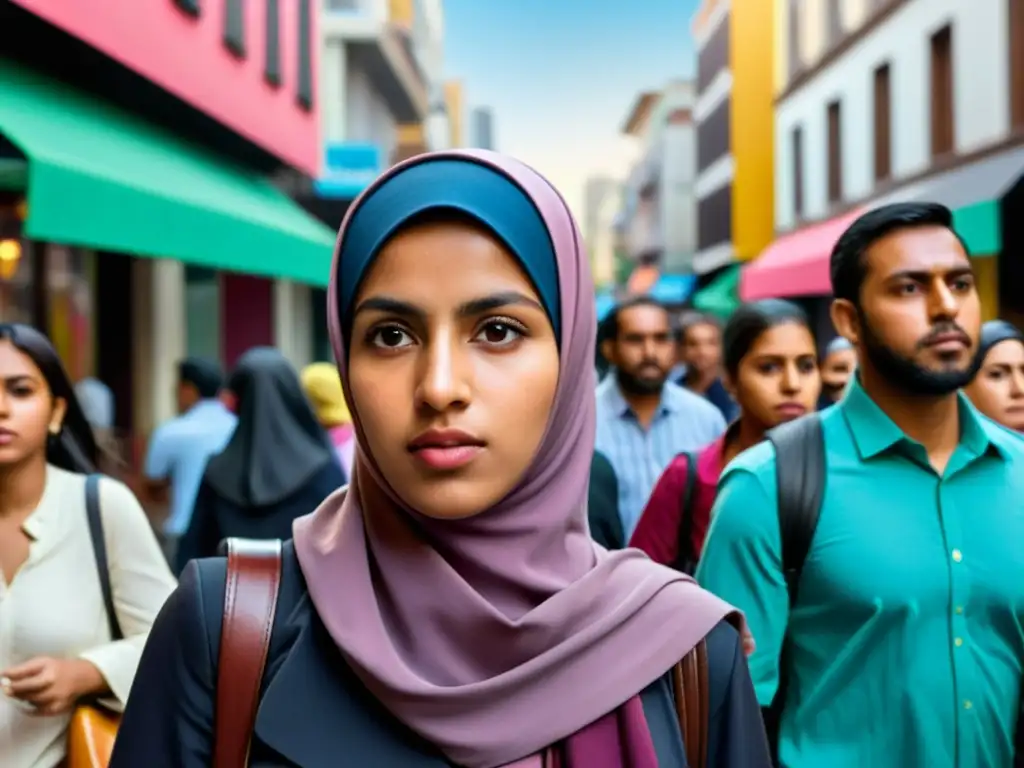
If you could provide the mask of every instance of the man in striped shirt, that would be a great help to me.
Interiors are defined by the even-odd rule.
[[[697,449],[717,439],[725,430],[726,424],[720,410],[704,398],[668,381],[674,360],[675,346],[669,313],[663,305],[649,297],[636,297],[617,306],[607,320],[607,333],[602,342],[602,352],[614,369],[597,387],[597,425],[596,448],[613,464],[619,485],[619,508],[626,540],[630,537],[661,473],[678,453]]]

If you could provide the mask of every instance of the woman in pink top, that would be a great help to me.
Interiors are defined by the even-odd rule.
[[[782,300],[768,299],[744,305],[737,310],[727,324],[723,336],[723,352],[726,384],[740,407],[740,415],[723,436],[695,454],[679,454],[666,469],[655,487],[630,541],[630,546],[641,549],[657,562],[690,572],[694,569],[708,529],[719,478],[726,464],[742,451],[761,441],[768,429],[814,410],[821,388],[816,347],[807,316],[797,305]],[[681,551],[680,542],[684,511],[689,515],[689,545]],[[690,460],[695,460],[694,472],[690,471]]]
[[[351,480],[356,438],[351,415],[345,398],[340,375],[335,365],[323,362],[309,364],[302,372],[301,377],[303,388],[321,424],[327,433],[335,450],[340,464],[345,473],[346,480]]]

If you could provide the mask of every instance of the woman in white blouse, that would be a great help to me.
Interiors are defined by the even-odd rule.
[[[27,325],[0,325],[0,755],[3,768],[53,768],[65,758],[68,722],[75,703],[84,698],[101,698],[116,707],[125,704],[149,629],[175,583],[146,517],[130,489],[106,477],[99,481],[100,516],[103,524],[114,608],[124,639],[112,640],[89,530],[85,501],[85,476],[95,470],[97,445],[60,360],[46,337]]]

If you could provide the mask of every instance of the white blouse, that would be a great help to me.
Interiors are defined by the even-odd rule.
[[[154,533],[138,501],[126,486],[109,478],[100,479],[99,492],[115,610],[125,639],[115,642],[111,639],[87,519],[85,500],[85,477],[50,465],[38,508],[24,521],[23,529],[31,540],[28,558],[9,585],[0,570],[0,671],[38,656],[86,659],[100,670],[116,700],[112,705],[124,707],[148,632],[160,609],[176,585]],[[0,693],[0,764],[5,768],[51,768],[64,758],[69,716],[33,716],[21,703]]]

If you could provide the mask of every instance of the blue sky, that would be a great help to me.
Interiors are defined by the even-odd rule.
[[[618,132],[636,95],[642,90],[657,89],[673,78],[692,76],[696,65],[689,25],[698,0],[638,0],[632,3],[608,0],[445,0],[445,68],[447,76],[464,80],[468,106],[487,105],[494,110],[497,148],[530,163],[557,185],[579,216],[583,182],[591,174],[604,172],[621,177],[632,154],[630,144]]]

